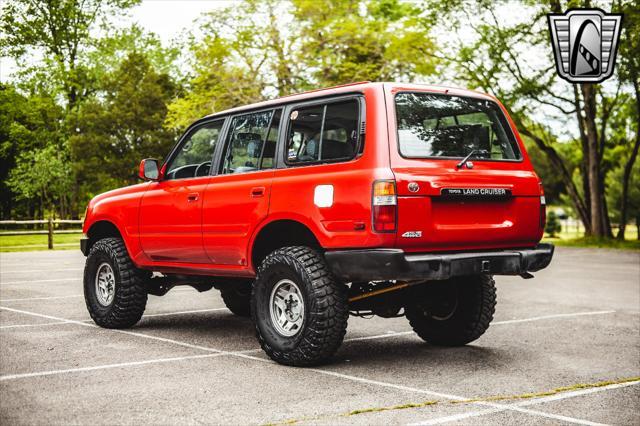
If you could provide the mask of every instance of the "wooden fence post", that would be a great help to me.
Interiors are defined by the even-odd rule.
[[[52,217],[49,217],[48,222],[48,249],[51,250],[53,249],[53,221]]]

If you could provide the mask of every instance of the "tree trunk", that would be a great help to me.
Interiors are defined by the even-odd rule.
[[[585,205],[579,194],[570,174],[567,169],[562,159],[554,148],[548,145],[539,137],[531,132],[522,122],[518,121],[517,126],[521,134],[525,135],[532,139],[541,150],[549,159],[551,163],[559,172],[571,200],[577,213],[586,230],[590,228],[590,218]]]
[[[640,88],[637,79],[633,77],[633,83],[636,101],[636,140],[631,154],[625,165],[623,177],[620,214],[619,223],[619,230],[616,239],[623,240],[626,227],[628,203],[628,195],[630,179],[634,164],[637,157],[640,146]],[[638,229],[639,237],[640,240],[640,229]],[[638,218],[636,216],[636,223]]]
[[[591,235],[591,194],[588,177],[589,164],[588,147],[588,140],[585,127],[586,127],[584,118],[582,114],[583,109],[580,91],[578,90],[578,86],[574,84],[573,86],[574,94],[574,104],[580,137],[580,140],[583,157],[582,161],[579,166],[582,183],[582,189],[586,214],[589,218],[587,222],[583,221],[585,228],[585,235]]]
[[[581,87],[583,97],[585,132],[587,144],[587,151],[583,153],[588,160],[588,166],[586,179],[588,179],[590,208],[591,235],[598,237],[605,237],[604,220],[603,196],[601,188],[601,177],[600,164],[598,152],[598,138],[596,124],[596,96],[594,84],[582,84]]]

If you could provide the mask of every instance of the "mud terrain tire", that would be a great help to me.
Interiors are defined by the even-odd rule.
[[[251,309],[258,340],[262,348],[270,358],[281,364],[293,366],[312,366],[326,362],[332,357],[342,343],[346,331],[348,315],[347,287],[334,279],[321,255],[310,247],[297,246],[278,249],[267,256],[259,267],[251,298]],[[278,316],[274,319],[272,312],[285,312],[285,310],[278,311],[276,306],[287,306],[290,313],[293,302],[299,309],[298,299],[303,301],[303,312],[295,317],[295,322],[302,318],[300,325],[292,330],[288,336],[277,330],[291,326],[291,322],[278,325]],[[285,297],[289,305],[276,304],[278,289],[289,290],[294,299]]]
[[[119,329],[131,327],[137,323],[143,315],[147,301],[147,291],[144,280],[149,276],[148,272],[137,269],[132,262],[121,238],[105,238],[96,242],[91,248],[86,260],[84,275],[84,293],[86,305],[90,315],[96,324],[102,327]],[[101,292],[97,283],[100,272],[113,286],[113,290]]]
[[[496,292],[495,283],[492,277],[487,275],[478,275],[457,278],[444,281],[426,284],[418,290],[413,302],[405,307],[406,315],[413,329],[422,339],[431,344],[442,346],[461,346],[469,343],[479,338],[488,328],[493,318],[496,304]]]
[[[220,292],[222,298],[227,308],[234,314],[241,317],[251,317],[251,309],[250,305],[252,281],[246,281],[248,282],[234,283],[221,289]]]

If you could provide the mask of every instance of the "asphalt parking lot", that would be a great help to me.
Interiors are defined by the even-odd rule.
[[[0,254],[0,424],[273,424],[296,421],[302,424],[532,424],[640,424],[640,256],[639,252],[558,248],[552,265],[530,281],[515,277],[497,277],[498,305],[494,323],[483,337],[467,347],[443,349],[427,345],[414,335],[405,319],[350,318],[346,340],[332,364],[312,369],[284,367],[271,362],[259,349],[249,320],[233,316],[225,307],[217,291],[199,293],[190,288],[176,288],[163,297],[150,296],[145,317],[136,327],[125,331],[100,329],[90,321],[82,296],[83,255],[75,251]]]

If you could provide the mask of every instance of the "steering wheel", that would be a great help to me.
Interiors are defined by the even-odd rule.
[[[199,164],[196,168],[194,173],[194,177],[206,176],[209,172],[210,171],[211,161],[206,161],[204,162]],[[201,169],[205,171],[204,167],[205,167],[207,166],[210,168],[207,170],[202,174],[200,174]]]

